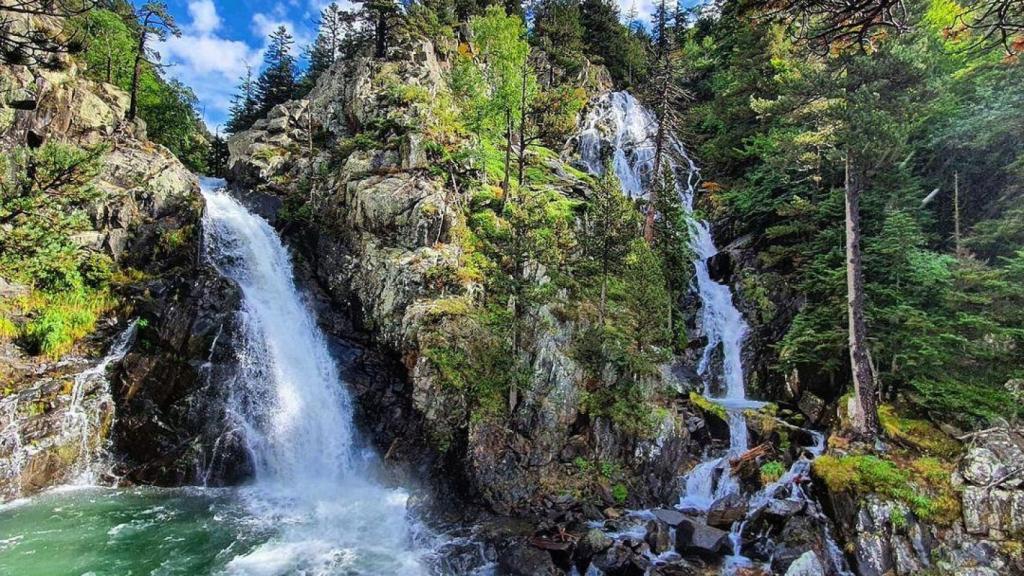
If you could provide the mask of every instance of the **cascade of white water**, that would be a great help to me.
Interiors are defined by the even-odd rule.
[[[734,304],[730,287],[711,279],[707,261],[718,253],[708,223],[690,218],[690,246],[694,253],[695,287],[702,305],[702,328],[708,340],[697,366],[697,373],[704,377],[705,395],[726,409],[730,433],[730,446],[727,453],[700,463],[686,477],[679,505],[681,509],[707,511],[717,499],[740,492],[739,482],[730,475],[729,459],[748,450],[748,433],[743,411],[763,404],[746,399],[741,349],[749,327]],[[625,194],[634,197],[646,196],[654,169],[654,143],[658,127],[656,118],[627,92],[615,92],[605,96],[595,103],[578,138],[578,148],[583,165],[593,174],[602,174],[609,159]],[[817,505],[802,492],[800,480],[809,476],[810,462],[824,449],[824,437],[816,432],[808,431],[815,439],[814,445],[806,448],[807,455],[798,459],[787,473],[752,497],[749,510],[757,511],[786,490],[788,497]],[[680,142],[670,138],[663,161],[676,177],[676,188],[685,211],[691,215],[700,173]],[[729,537],[733,553],[725,560],[725,574],[732,574],[755,563],[741,554],[742,536],[747,520],[735,522]],[[846,574],[842,557],[828,533],[826,519],[822,521],[832,569],[839,574]],[[717,354],[721,356],[724,390],[717,396],[712,388],[709,371]]]
[[[95,366],[75,376],[70,395],[70,401],[62,425],[62,435],[79,438],[79,455],[76,466],[71,475],[73,484],[95,485],[102,464],[97,458],[105,446],[97,445],[96,436],[89,431],[97,430],[104,425],[100,420],[102,412],[84,405],[86,393],[99,385],[98,397],[99,403],[113,404],[113,400],[106,375],[109,366],[121,361],[130,349],[135,339],[138,321],[134,319],[129,325],[114,341],[105,357]],[[112,407],[108,413],[113,414]]]
[[[205,178],[202,184],[207,209],[204,216],[205,252],[220,271],[237,282],[243,294],[241,320],[244,342],[238,343],[239,374],[231,385],[230,412],[239,421],[255,463],[256,482],[247,492],[248,503],[255,515],[281,531],[268,542],[228,562],[227,574],[425,574],[420,554],[412,549],[409,523],[405,512],[406,493],[374,485],[353,453],[354,435],[351,402],[325,339],[295,283],[289,253],[272,227],[225,192],[222,182]]]
[[[705,381],[705,394],[727,409],[730,432],[730,448],[727,455],[698,465],[686,479],[686,491],[680,500],[683,507],[705,509],[718,497],[738,490],[738,485],[730,476],[725,459],[747,450],[747,426],[741,410],[760,405],[746,400],[742,359],[742,345],[749,327],[734,304],[730,287],[712,280],[707,263],[717,253],[708,222],[690,219],[690,246],[694,253],[695,286],[702,304],[702,328],[708,340],[697,368]],[[582,162],[591,173],[601,174],[608,157],[625,194],[635,197],[646,195],[654,172],[654,143],[658,127],[656,117],[627,92],[614,92],[603,97],[594,104],[578,137],[578,148]],[[676,176],[676,188],[686,213],[692,214],[696,188],[700,180],[699,170],[678,141],[669,139],[662,161]],[[721,351],[724,394],[715,398],[708,373],[715,355]]]

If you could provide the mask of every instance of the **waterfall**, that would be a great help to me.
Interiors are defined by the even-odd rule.
[[[749,327],[734,304],[730,286],[713,281],[706,263],[718,253],[708,222],[693,218],[693,207],[700,171],[679,141],[669,138],[662,161],[675,175],[676,189],[684,209],[689,216],[690,248],[694,251],[695,287],[702,305],[701,320],[707,343],[698,362],[697,373],[703,377],[704,395],[726,409],[731,443],[726,454],[703,461],[687,474],[678,507],[705,513],[717,499],[740,492],[739,482],[730,475],[729,459],[748,450],[748,431],[743,411],[764,405],[746,398],[741,349]],[[654,144],[658,126],[655,116],[627,92],[615,92],[604,96],[593,105],[578,136],[577,147],[584,167],[595,176],[603,173],[608,157],[621,185],[623,193],[631,197],[646,197],[654,169]],[[751,497],[748,518],[736,522],[729,535],[733,553],[725,559],[725,574],[732,574],[755,564],[741,554],[742,534],[748,520],[773,499],[781,496],[807,502],[823,529],[829,564],[835,574],[848,575],[842,555],[831,536],[827,520],[817,504],[805,494],[796,480],[809,476],[811,461],[824,450],[824,435],[807,429],[815,441],[783,476]],[[715,354],[721,350],[724,391],[718,396],[712,388],[709,371]]]
[[[240,368],[230,387],[229,412],[243,430],[255,467],[255,481],[244,495],[254,515],[279,531],[276,536],[248,553],[238,555],[227,564],[226,574],[420,574],[426,571],[412,546],[404,492],[384,488],[367,479],[369,472],[355,451],[351,401],[323,335],[295,283],[289,253],[272,227],[225,192],[220,180],[204,179],[202,185],[206,206],[204,218],[204,241],[206,255],[223,274],[239,283],[243,296],[240,317],[244,341],[236,344]]]
[[[707,260],[718,253],[708,223],[690,218],[690,248],[694,251],[695,287],[702,304],[702,327],[708,339],[696,371],[704,378],[704,394],[727,409],[730,434],[730,447],[727,455],[699,464],[686,480],[686,490],[681,500],[682,507],[706,510],[716,498],[738,490],[738,485],[729,475],[727,459],[747,450],[747,426],[741,411],[761,404],[746,399],[742,361],[742,346],[749,327],[734,304],[730,287],[712,280],[708,269]],[[578,148],[582,163],[592,174],[602,174],[608,157],[625,193],[633,198],[646,195],[654,171],[654,144],[658,126],[656,117],[627,92],[614,92],[603,97],[594,104],[578,137]],[[692,217],[696,188],[700,180],[699,170],[679,141],[669,138],[662,161],[676,176],[676,189],[686,213]],[[712,358],[720,348],[723,362],[724,395],[714,396],[709,375]]]
[[[137,322],[131,321],[129,326],[114,338],[106,354],[96,363],[73,376],[68,393],[61,393],[62,380],[42,377],[33,387],[5,396],[0,402],[0,499],[21,495],[23,473],[45,461],[49,454],[59,455],[66,466],[55,478],[76,486],[94,485],[102,475],[109,472],[108,443],[105,432],[111,428],[115,409],[106,370],[121,361],[134,343]],[[36,414],[32,411],[46,398],[53,398],[51,410]],[[73,359],[66,365],[76,365],[85,359]]]
[[[96,438],[92,431],[97,431],[104,427],[111,428],[110,423],[103,425],[104,411],[97,410],[95,406],[85,406],[86,393],[98,387],[96,404],[114,405],[106,372],[108,367],[121,361],[130,349],[134,342],[137,330],[138,320],[133,320],[125,330],[117,336],[106,355],[97,365],[76,375],[73,382],[68,406],[61,425],[63,436],[79,438],[78,457],[70,475],[74,484],[87,485],[95,484],[104,465],[101,461],[106,448],[107,438]],[[115,415],[112,407],[109,412],[111,418]]]

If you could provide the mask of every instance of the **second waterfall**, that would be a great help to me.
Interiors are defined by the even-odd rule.
[[[742,410],[760,405],[746,399],[742,361],[742,345],[749,327],[734,304],[730,288],[713,280],[708,269],[707,260],[718,253],[707,222],[690,218],[690,247],[694,253],[695,287],[702,305],[702,329],[708,340],[696,370],[704,382],[704,393],[723,406],[729,414],[730,448],[727,455],[703,462],[689,474],[682,500],[683,506],[706,510],[715,498],[738,490],[738,485],[729,475],[726,459],[747,450],[747,427]],[[593,174],[602,174],[606,161],[610,161],[625,194],[634,197],[644,196],[653,178],[657,119],[628,92],[613,92],[596,102],[589,114],[578,144],[582,161]],[[679,142],[669,138],[663,158],[664,165],[673,172],[681,202],[686,213],[692,217],[695,190],[700,178],[698,169]],[[720,349],[724,390],[717,393],[712,388],[712,360]]]

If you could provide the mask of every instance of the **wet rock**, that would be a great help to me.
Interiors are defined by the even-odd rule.
[[[710,278],[718,283],[729,284],[731,280],[733,271],[733,263],[730,253],[726,251],[721,251],[707,259],[707,267]]]
[[[676,551],[684,555],[693,555],[709,557],[715,557],[728,549],[728,532],[707,525],[701,522],[690,519],[685,519],[676,527]]]
[[[669,525],[663,522],[656,520],[647,521],[645,541],[654,554],[659,554],[673,549],[674,543],[671,539],[671,533]]]
[[[808,391],[803,391],[797,404],[799,409],[807,418],[809,423],[815,424],[820,422],[825,412],[826,406],[825,401],[816,395]]]
[[[577,542],[575,553],[575,558],[586,560],[598,554],[611,547],[613,543],[613,539],[599,529],[594,528],[587,531],[585,535]]]
[[[556,567],[549,553],[525,543],[516,543],[499,552],[497,573],[501,576],[560,576],[564,573]]]
[[[773,573],[784,574],[792,564],[808,550],[823,551],[825,547],[821,539],[821,530],[812,517],[802,515],[790,517],[777,538],[776,547],[772,556],[771,565]]]
[[[644,576],[649,562],[643,557],[638,554],[623,542],[619,541],[603,553],[594,557],[591,565],[600,570],[607,576]]]
[[[821,562],[815,552],[811,551],[807,551],[794,561],[786,571],[785,576],[825,576],[825,572]]]
[[[680,525],[686,517],[679,511],[671,509],[656,509],[652,511],[657,519],[673,527]]]
[[[763,510],[765,515],[778,519],[787,519],[803,511],[806,505],[804,501],[799,500],[774,498],[770,500]]]
[[[743,520],[747,513],[748,507],[746,499],[738,494],[729,494],[713,502],[707,513],[706,522],[709,526],[726,529],[730,528],[735,522]]]

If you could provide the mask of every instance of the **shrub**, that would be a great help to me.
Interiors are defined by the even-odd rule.
[[[785,471],[785,467],[780,461],[773,460],[763,464],[760,468],[760,477],[762,484],[767,485],[781,478]]]
[[[624,504],[628,498],[629,494],[628,489],[624,484],[619,483],[612,486],[611,491],[612,496],[615,502],[620,505]]]
[[[26,348],[34,352],[56,359],[70,351],[74,344],[93,330],[100,315],[112,306],[112,300],[107,292],[96,292],[77,291],[45,296],[42,304],[35,312],[35,316],[20,329],[20,336]]]

